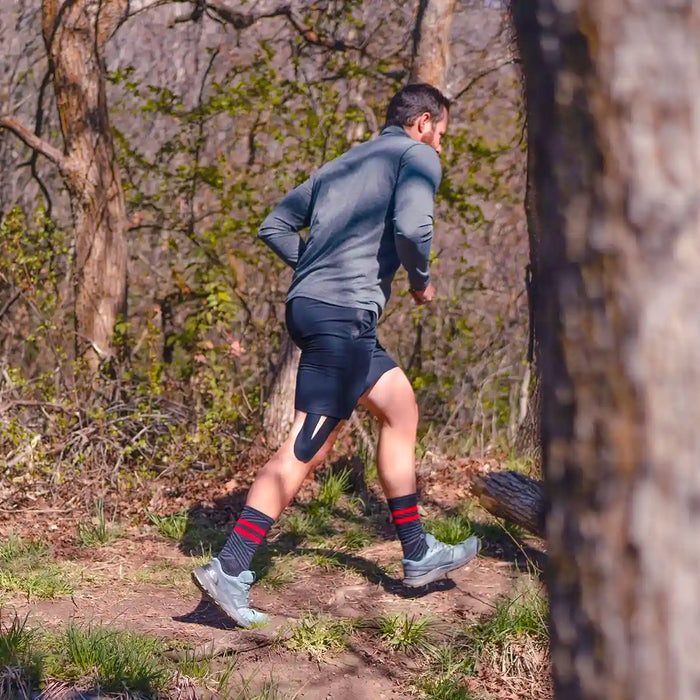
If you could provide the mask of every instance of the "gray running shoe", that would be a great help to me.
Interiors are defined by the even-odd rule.
[[[236,577],[227,574],[223,571],[218,558],[214,558],[203,566],[197,567],[192,573],[192,578],[195,584],[227,615],[239,625],[246,628],[266,623],[270,620],[268,616],[249,607],[250,589],[255,580],[255,574],[251,571],[244,571]]]
[[[480,549],[480,540],[476,537],[471,537],[460,543],[451,545],[438,541],[430,534],[426,534],[426,542],[429,549],[422,559],[416,561],[403,559],[404,575],[403,583],[408,586],[415,587],[423,586],[443,577],[449,572],[463,566],[476,556]]]

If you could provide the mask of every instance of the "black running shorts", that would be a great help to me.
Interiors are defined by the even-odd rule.
[[[341,419],[346,419],[350,417],[361,395],[368,389],[387,371],[397,366],[377,340],[376,333],[377,314],[367,310],[343,307],[304,297],[294,297],[286,305],[286,322],[291,338],[301,350],[301,356],[296,385],[295,408],[300,411]]]

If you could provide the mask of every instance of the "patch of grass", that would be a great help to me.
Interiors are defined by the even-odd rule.
[[[294,563],[292,557],[287,556],[277,558],[271,560],[266,569],[259,579],[261,584],[268,589],[277,590],[281,589],[290,584],[294,578]]]
[[[183,658],[176,662],[177,669],[181,674],[190,678],[202,681],[209,679],[212,675],[212,657],[203,658],[199,658],[192,652],[186,650]]]
[[[188,520],[188,513],[185,509],[171,514],[162,516],[150,511],[145,511],[149,520],[159,533],[166,538],[179,541],[183,538],[187,530]]]
[[[181,590],[189,584],[191,571],[197,564],[178,565],[170,561],[164,561],[159,561],[141,568],[133,574],[133,580],[140,583],[148,583],[174,590]]]
[[[473,534],[473,529],[471,523],[462,514],[458,514],[442,518],[425,520],[425,529],[439,540],[448,544],[456,544],[465,540]]]
[[[515,524],[505,520],[490,520],[482,522],[473,522],[473,528],[474,534],[483,539],[488,540],[503,540],[504,538],[518,540],[527,536],[527,532],[521,527]]]
[[[352,551],[357,551],[369,545],[373,538],[371,534],[364,528],[360,527],[349,527],[343,531],[339,537],[339,543],[341,548]]]
[[[431,700],[478,700],[476,696],[464,685],[465,675],[464,669],[465,661],[463,653],[451,645],[440,648],[435,652],[432,663],[428,671],[422,674],[418,682],[418,686],[422,697]]]
[[[347,567],[340,560],[331,554],[319,553],[311,553],[303,555],[303,558],[316,568],[324,572],[327,572],[339,569],[344,569]]]
[[[270,678],[265,680],[260,688],[256,691],[252,690],[252,686],[256,676],[252,676],[241,680],[237,694],[233,695],[225,695],[233,700],[293,700],[297,697],[298,693],[291,696],[283,694],[278,685],[270,674]]]
[[[48,548],[41,542],[24,540],[12,534],[7,540],[0,545],[0,592],[13,593],[22,593],[41,599],[49,599],[57,596],[71,594],[75,589],[64,569],[54,563],[49,562],[50,553]]]
[[[313,615],[304,616],[292,629],[290,637],[284,642],[285,646],[291,650],[304,652],[317,659],[321,659],[329,654],[340,652],[346,648],[350,625],[345,622],[320,617]]]
[[[88,547],[105,545],[115,539],[120,535],[120,531],[114,521],[108,522],[105,515],[104,508],[104,502],[100,499],[95,500],[95,515],[90,522],[84,523],[80,523],[78,527],[78,540],[82,546]]]
[[[26,618],[22,621],[15,615],[10,624],[5,624],[0,618],[0,698],[28,698],[33,697],[33,689],[38,687],[41,677],[41,658],[36,650],[36,633],[26,627]]]
[[[439,678],[429,677],[424,680],[421,688],[423,697],[430,700],[479,700],[478,696],[471,691],[457,678]]]
[[[0,590],[7,592],[20,592],[41,599],[49,599],[73,593],[75,589],[63,570],[57,564],[49,564],[27,572],[16,572],[0,569]]]
[[[5,541],[0,543],[0,563],[12,563],[22,559],[26,560],[37,561],[47,555],[48,549],[45,544],[37,541],[25,540],[12,533]]]
[[[379,632],[382,640],[392,651],[406,653],[420,653],[426,655],[435,652],[435,646],[431,639],[431,632],[432,622],[429,618],[409,616],[405,614],[397,614],[395,615],[382,615],[378,621]]]
[[[324,476],[317,499],[321,503],[332,508],[337,504],[341,496],[351,490],[352,480],[352,476],[351,472],[347,467],[339,471],[328,471]]]
[[[500,601],[492,614],[457,634],[448,645],[437,649],[432,656],[430,667],[418,678],[417,685],[422,697],[437,700],[475,700],[476,696],[465,686],[465,677],[476,674],[477,668],[488,668],[502,677],[524,677],[532,680],[546,672],[548,644],[547,603],[541,586],[532,578],[526,577],[518,587],[515,594]]]
[[[542,479],[541,460],[534,454],[516,454],[510,451],[502,463],[502,468],[507,471],[515,471],[535,479]]]
[[[490,665],[504,675],[530,675],[537,672],[541,666],[549,644],[548,619],[548,603],[541,586],[533,579],[527,576],[514,595],[499,602],[493,615],[469,628],[466,632],[468,656],[472,661],[468,670],[474,672],[477,660]]]
[[[285,527],[289,533],[295,536],[303,538],[324,536],[330,532],[330,514],[325,510],[312,503],[306,512],[293,511],[286,519]]]
[[[161,654],[163,649],[160,641],[133,633],[99,626],[86,628],[71,626],[51,644],[54,651],[47,659],[46,673],[48,677],[74,682],[88,682],[104,693],[128,693],[155,696],[168,685],[172,677],[172,671],[165,663]]]

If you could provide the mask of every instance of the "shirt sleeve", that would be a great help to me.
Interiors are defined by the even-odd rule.
[[[313,187],[312,178],[310,178],[287,194],[265,219],[261,225],[257,236],[278,255],[282,260],[295,269],[305,247],[304,240],[297,231],[310,225]]]
[[[423,291],[430,283],[429,269],[433,227],[434,197],[440,182],[442,173],[439,157],[436,151],[426,144],[417,143],[407,149],[401,159],[395,192],[394,221],[394,231],[395,243],[400,262],[407,270],[411,289],[415,291]]]

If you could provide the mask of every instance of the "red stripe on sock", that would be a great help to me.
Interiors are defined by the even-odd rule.
[[[233,531],[244,536],[258,544],[262,543],[262,538],[261,538],[242,528],[236,526]]]
[[[419,519],[420,518],[419,514],[416,513],[416,514],[401,518],[395,519],[394,520],[394,524],[401,524],[415,520]]]
[[[396,511],[392,511],[392,516],[399,516],[408,513],[414,513],[418,511],[418,505]]]
[[[264,537],[267,533],[264,529],[242,518],[239,518],[238,523],[239,525],[243,525],[253,531],[258,533]]]

